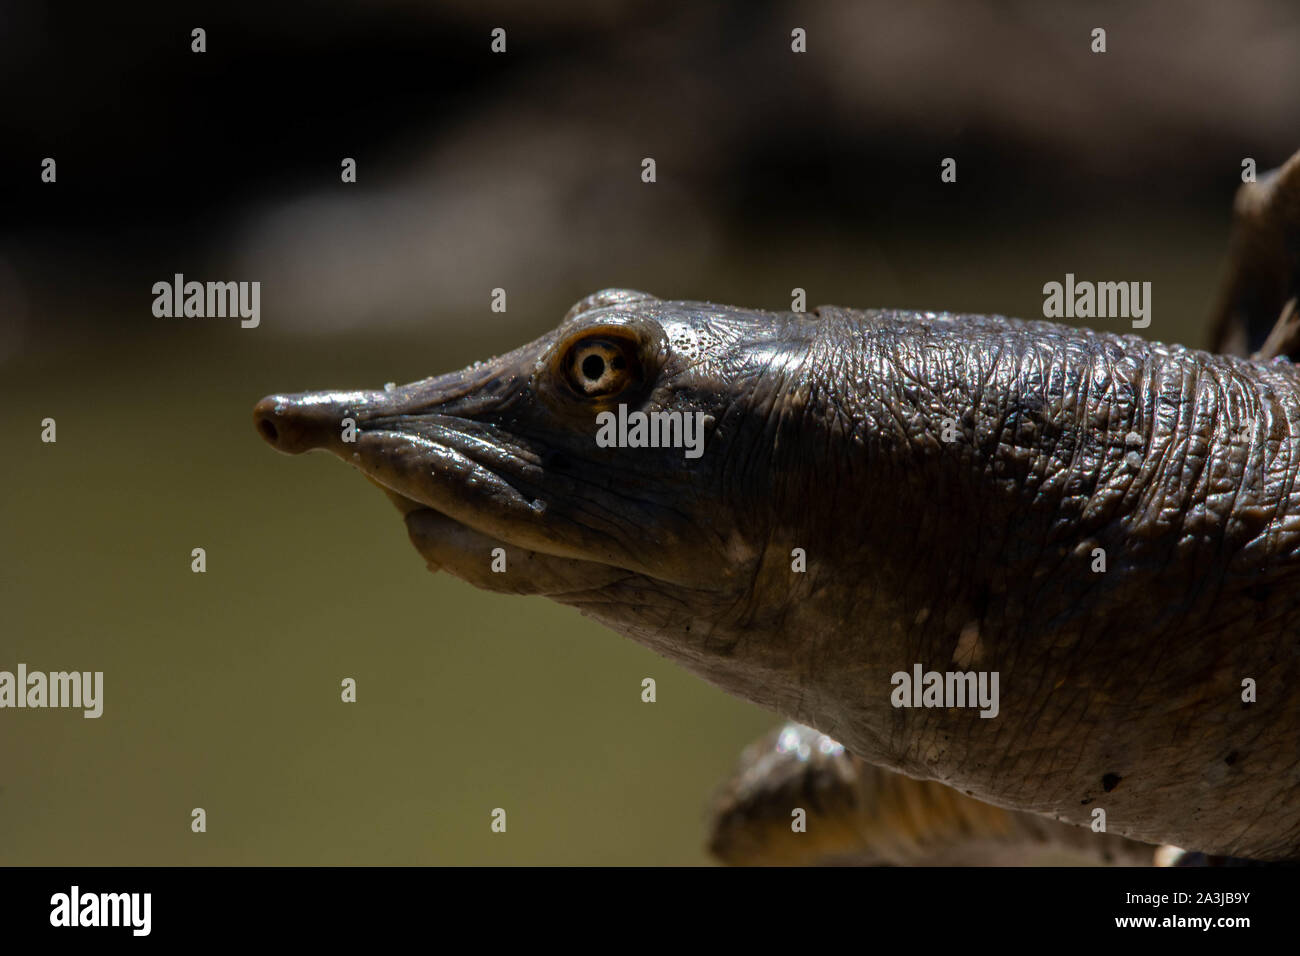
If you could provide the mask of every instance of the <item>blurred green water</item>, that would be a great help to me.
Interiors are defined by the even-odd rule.
[[[443,371],[521,344],[554,323],[568,303],[500,326],[470,316],[407,336],[356,333],[313,343],[201,321],[164,324],[146,340],[59,341],[8,364],[0,381],[3,444],[0,669],[103,670],[104,717],[91,721],[69,710],[0,711],[0,864],[20,864],[701,863],[704,801],[745,744],[776,718],[714,690],[672,664],[543,598],[503,598],[426,571],[391,504],[349,468],[324,453],[289,460],[265,447],[250,424],[252,402],[269,391],[375,386]],[[809,304],[928,306],[1038,314],[1040,284],[1069,270],[1098,277],[1152,279],[1156,288],[1154,337],[1198,344],[1223,242],[1216,223],[1126,235],[1114,225],[980,245],[930,236],[895,245],[891,262],[865,247],[828,257],[814,245],[795,263],[770,251],[717,269],[707,294],[720,300],[780,308],[792,275],[809,286]],[[339,702],[342,678],[357,678],[359,703]],[[508,812],[508,833],[490,833],[490,813],[499,806]],[[58,420],[58,444],[40,443],[40,420]],[[640,680],[658,681],[658,703],[640,703]],[[207,574],[189,570],[193,547],[207,548]],[[190,810],[207,810],[207,833],[190,832]],[[651,286],[663,294],[703,294]]]

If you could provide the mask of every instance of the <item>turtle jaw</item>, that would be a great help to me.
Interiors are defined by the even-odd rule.
[[[499,389],[500,377],[489,378],[485,392],[497,391],[496,403],[463,385],[469,375],[485,380],[480,370],[467,371],[383,391],[313,392],[267,396],[256,405],[254,416],[258,431],[275,449],[292,455],[323,449],[356,467],[368,481],[380,488],[403,516],[411,541],[433,571],[444,570],[478,587],[499,592],[577,597],[634,573],[616,564],[600,534],[564,516],[564,492],[541,464],[546,450],[493,422],[495,412],[508,403],[510,394]],[[475,417],[452,414],[469,404]]]
[[[382,488],[404,517],[409,537],[432,571],[443,570],[486,590],[579,599],[612,583],[646,576],[647,572],[619,546],[620,536],[583,511],[594,507],[591,497],[572,498],[572,490],[539,463],[546,453],[494,428],[489,429],[481,422],[468,421],[455,426],[440,421],[434,441],[427,423],[403,423],[398,430],[366,430],[360,437],[351,461],[371,482]]]
[[[556,556],[519,547],[476,530],[433,509],[418,506],[404,513],[409,540],[424,558],[430,571],[444,570],[476,587],[501,593],[548,596],[560,600],[567,598],[579,600],[608,585],[634,577],[632,572],[595,562]]]
[[[269,395],[254,408],[254,422],[263,439],[287,455],[325,449],[358,469],[369,479],[398,496],[399,509],[406,513],[417,505],[443,513],[479,531],[536,550],[553,550],[553,522],[540,523],[547,502],[518,488],[534,488],[544,494],[547,478],[534,445],[494,422],[520,397],[534,358],[532,349],[526,348],[471,368],[405,385],[365,391],[324,391]],[[558,552],[572,557],[586,557],[570,547]]]
[[[412,544],[425,560],[430,573],[445,571],[476,587],[501,593],[543,595],[562,600],[566,595],[575,598],[633,576],[631,572],[596,562],[561,557],[518,547],[504,540],[482,533],[439,511],[389,488],[370,475],[366,479],[383,491],[402,515]]]

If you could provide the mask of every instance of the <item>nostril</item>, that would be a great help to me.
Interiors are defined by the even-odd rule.
[[[333,447],[344,410],[356,407],[354,402],[345,406],[335,401],[334,393],[302,393],[298,394],[278,394],[266,396],[253,407],[252,423],[258,434],[278,452],[294,455],[315,449],[329,449]]]
[[[279,435],[278,430],[274,422],[268,417],[262,417],[258,423],[258,428],[265,439],[272,444],[276,444],[279,439]]]
[[[263,398],[253,409],[253,424],[260,436],[276,450],[287,452],[291,450],[285,447],[286,443],[291,437],[292,428],[288,428],[283,416],[284,396],[274,395]]]

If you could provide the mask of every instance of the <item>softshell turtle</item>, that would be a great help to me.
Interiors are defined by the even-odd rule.
[[[512,352],[463,370],[390,389],[269,395],[256,406],[255,422],[264,439],[283,452],[329,449],[383,487],[402,511],[411,540],[430,564],[487,590],[550,596],[671,658],[722,689],[817,729],[872,766],[949,786],[977,801],[1087,827],[1104,808],[1108,831],[1134,840],[1265,860],[1300,857],[1300,440],[1300,372],[1287,360],[1286,319],[1253,360],[1115,334],[994,316],[820,307],[809,313],[771,312],[606,289],[577,303],[554,330]],[[1268,264],[1245,274],[1237,255],[1215,328],[1240,346],[1259,336],[1259,316],[1297,293],[1298,159],[1251,191],[1271,214]],[[982,711],[945,694],[898,696],[898,674],[988,676],[999,699]],[[1238,237],[1260,235],[1239,209]],[[508,573],[492,572],[495,548],[505,551]]]

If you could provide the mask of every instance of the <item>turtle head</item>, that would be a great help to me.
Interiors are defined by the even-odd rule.
[[[575,304],[556,329],[522,348],[459,371],[402,386],[368,391],[329,391],[267,396],[255,408],[255,424],[267,442],[287,454],[322,448],[351,463],[388,493],[404,514],[410,538],[431,565],[491,590],[547,595],[578,606],[624,632],[708,631],[721,615],[745,606],[767,535],[763,501],[770,447],[769,414],[779,382],[778,315],[689,302],[667,302],[631,290],[605,290]]]

